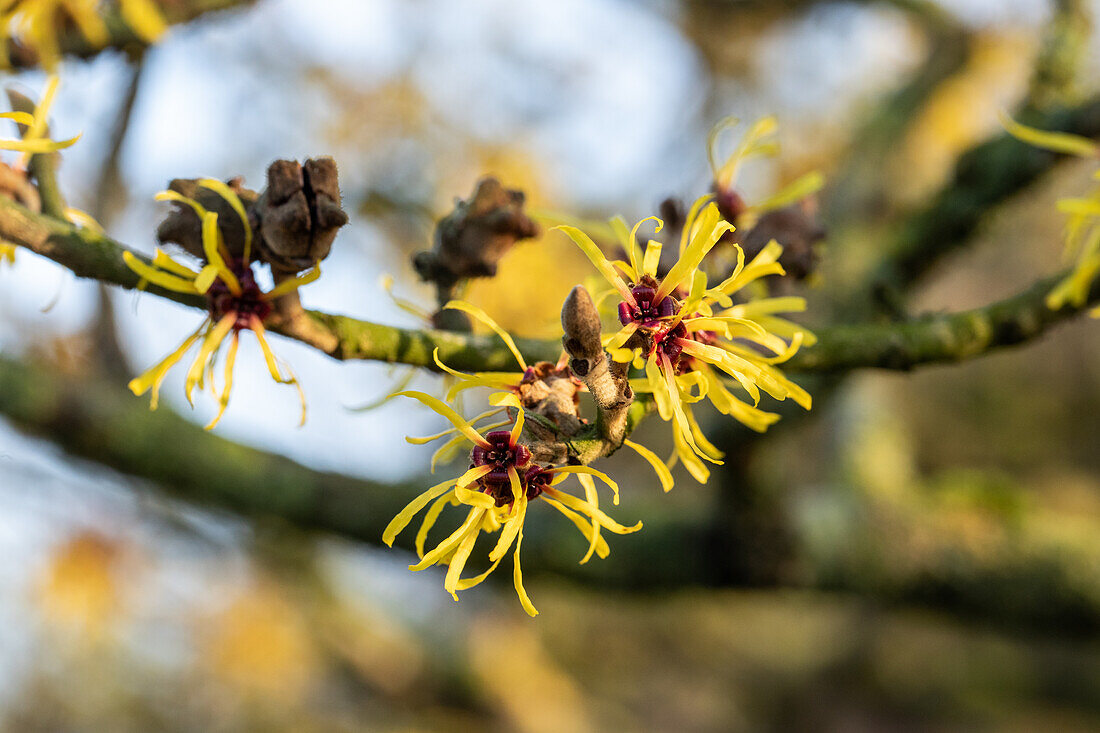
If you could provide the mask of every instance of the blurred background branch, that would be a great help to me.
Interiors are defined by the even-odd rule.
[[[109,36],[106,45],[91,44],[78,28],[72,26],[58,39],[60,52],[64,55],[80,59],[89,59],[106,50],[113,49],[136,55],[149,44],[124,21],[122,11],[115,6],[104,17]],[[209,13],[247,7],[254,4],[256,0],[173,0],[158,6],[168,24],[179,24],[193,21]],[[37,67],[40,61],[35,51],[22,45],[16,40],[8,38],[5,42],[7,46],[7,56],[11,67],[17,69]]]

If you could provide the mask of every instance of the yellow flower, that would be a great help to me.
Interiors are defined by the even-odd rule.
[[[160,387],[169,370],[199,341],[200,349],[187,374],[184,393],[191,405],[193,388],[209,385],[219,404],[218,414],[206,427],[211,430],[224,414],[230,395],[240,330],[251,330],[259,342],[272,378],[278,383],[294,385],[298,389],[304,425],[306,405],[298,380],[287,366],[285,377],[267,341],[263,323],[272,310],[273,300],[317,279],[320,275],[319,264],[302,276],[284,281],[269,291],[263,292],[256,282],[250,264],[251,230],[245,210],[239,198],[222,182],[204,178],[200,184],[224,197],[244,222],[245,238],[244,257],[238,260],[230,256],[222,239],[215,212],[208,212],[197,202],[172,191],[165,191],[157,195],[157,200],[172,200],[190,205],[202,221],[202,241],[207,264],[197,272],[158,249],[151,266],[127,251],[123,256],[127,265],[143,278],[141,286],[151,283],[170,291],[207,296],[209,313],[197,329],[184,340],[179,347],[159,363],[129,383],[129,388],[138,396],[152,390],[150,409],[156,409]],[[224,388],[218,393],[214,383],[214,369],[221,347],[228,338],[229,344],[224,367]]]
[[[47,133],[49,113],[59,85],[59,78],[55,75],[49,77],[45,90],[33,113],[19,111],[0,113],[0,118],[12,120],[26,129],[21,139],[0,140],[0,149],[10,150],[25,153],[19,166],[24,168],[31,155],[38,153],[49,153],[71,146],[79,140],[80,135],[64,141],[57,142],[48,138]]]
[[[1067,214],[1065,258],[1073,262],[1073,271],[1048,294],[1045,305],[1052,310],[1058,310],[1068,303],[1080,308],[1086,303],[1091,285],[1100,272],[1100,184],[1087,197],[1062,199],[1057,202],[1058,210]],[[1002,113],[1000,121],[1010,134],[1026,143],[1059,153],[1095,160],[1100,156],[1100,146],[1093,140],[1068,133],[1045,131],[1020,124]],[[1100,181],[1100,169],[1093,174],[1094,180]],[[1100,309],[1094,309],[1093,316],[1100,314]]]
[[[805,174],[772,195],[754,204],[747,204],[734,188],[740,165],[746,160],[755,156],[773,156],[779,153],[779,143],[771,138],[778,130],[778,123],[774,115],[759,120],[751,126],[742,141],[726,159],[720,163],[716,150],[719,137],[725,130],[735,128],[739,123],[738,118],[728,117],[721,120],[709,131],[707,142],[708,159],[714,179],[715,200],[724,216],[739,227],[746,228],[758,217],[766,212],[782,208],[799,201],[814,193],[824,185],[824,176],[816,171]]]
[[[523,609],[531,616],[538,614],[523,585],[520,554],[528,503],[540,498],[572,521],[590,543],[581,563],[587,562],[593,554],[606,558],[610,550],[601,535],[603,528],[620,535],[640,530],[641,523],[627,527],[616,522],[600,510],[593,477],[599,478],[611,488],[618,504],[618,485],[604,474],[586,466],[543,467],[533,462],[530,450],[519,441],[524,425],[524,411],[518,407],[510,430],[489,430],[498,425],[475,428],[474,424],[484,415],[469,422],[439,399],[421,392],[407,391],[399,394],[416,399],[447,419],[454,427],[428,439],[456,434],[473,444],[470,460],[471,468],[460,476],[435,485],[414,499],[392,520],[383,533],[383,541],[389,546],[418,513],[427,508],[414,542],[420,562],[409,566],[411,570],[419,571],[437,564],[448,565],[444,586],[457,602],[457,592],[477,585],[492,573],[514,544],[514,585]],[[425,551],[426,537],[447,505],[468,508],[463,522],[433,549]],[[488,569],[474,577],[462,578],[462,573],[480,535],[499,532],[499,536],[488,556],[491,563]],[[556,487],[574,473],[585,488],[585,498],[581,499]],[[427,439],[409,439],[416,444]]]
[[[55,68],[61,57],[59,39],[65,31],[65,22],[70,19],[90,46],[100,49],[110,43],[110,33],[107,24],[99,11],[100,0],[7,0],[0,5],[0,42],[15,39],[37,52],[41,65],[48,70]],[[125,22],[140,39],[153,43],[166,29],[166,24],[154,0],[120,0],[120,12]],[[10,63],[6,56],[0,56],[0,62]]]
[[[706,275],[700,268],[703,258],[733,226],[721,218],[717,206],[705,195],[693,204],[681,236],[679,258],[663,277],[657,277],[662,243],[650,239],[643,255],[637,243],[637,232],[644,219],[629,230],[620,218],[610,222],[630,260],[610,262],[588,236],[575,227],[560,226],[581,248],[622,299],[617,309],[622,328],[605,340],[605,346],[617,361],[633,361],[642,374],[630,382],[636,392],[652,394],[662,419],[673,422],[676,454],[696,480],[704,483],[710,474],[703,462],[720,463],[721,452],[707,441],[690,409],[692,404],[708,397],[716,409],[761,432],[779,417],[758,408],[761,390],[779,401],[789,397],[807,409],[812,405],[809,394],[785,378],[775,365],[791,357],[803,343],[813,343],[810,332],[774,314],[805,309],[804,299],[794,297],[768,298],[736,304],[731,297],[761,277],[784,273],[777,260],[782,248],[773,241],[746,265],[742,249],[734,244],[738,260],[731,274],[717,286],[708,289]],[[751,404],[733,392],[738,389],[751,399]],[[654,217],[658,232],[664,223]]]
[[[58,76],[51,76],[48,80],[43,94],[33,113],[19,112],[0,113],[0,119],[9,119],[26,128],[21,139],[0,140],[0,149],[9,150],[23,153],[16,167],[24,173],[31,154],[52,152],[69,147],[79,140],[80,135],[64,141],[57,142],[48,138],[47,133],[49,111],[55,97],[59,82]],[[98,226],[90,216],[73,208],[65,212],[73,222],[85,227]],[[0,243],[0,263],[14,264],[16,252],[15,245]]]

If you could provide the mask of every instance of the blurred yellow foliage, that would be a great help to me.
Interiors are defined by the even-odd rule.
[[[120,613],[120,581],[118,566],[123,549],[112,539],[91,531],[83,531],[72,536],[55,550],[46,567],[42,578],[38,598],[44,617],[49,621],[72,629],[92,640],[98,640]]]
[[[553,660],[528,624],[505,621],[501,618],[492,618],[473,625],[469,640],[471,670],[481,690],[506,717],[515,729],[524,733],[583,733],[594,729],[584,706],[584,700],[575,683]]]
[[[215,679],[222,685],[229,687],[232,697],[242,696],[253,701],[278,701],[279,706],[290,707],[301,700],[319,671],[319,658],[305,622],[299,610],[290,603],[278,589],[267,583],[261,583],[233,601],[224,611],[204,625],[203,657]]]
[[[904,145],[895,181],[902,199],[913,199],[926,194],[946,177],[959,154],[999,128],[996,113],[1013,105],[1026,88],[1037,47],[1035,36],[1016,33],[986,33],[975,36],[969,60],[964,68],[939,86],[912,124]]]

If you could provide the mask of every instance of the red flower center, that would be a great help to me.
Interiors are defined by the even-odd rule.
[[[633,286],[631,292],[636,302],[636,306],[626,301],[620,303],[618,309],[620,323],[625,326],[631,323],[637,323],[640,327],[651,328],[657,325],[661,319],[668,318],[675,314],[678,303],[673,297],[666,296],[656,302],[657,288],[646,283]]]
[[[251,328],[252,317],[256,316],[262,323],[272,311],[272,306],[263,296],[263,292],[256,282],[252,269],[239,259],[234,259],[227,263],[229,269],[233,272],[241,286],[241,295],[234,295],[222,279],[216,278],[207,293],[208,307],[212,319],[216,322],[226,315],[232,313],[237,314],[233,328],[238,331]]]
[[[495,499],[497,507],[513,502],[513,496],[508,472],[509,468],[515,469],[520,479],[521,487],[524,483],[525,469],[531,462],[531,453],[525,446],[513,443],[510,431],[493,431],[484,436],[489,445],[486,447],[475,445],[471,454],[471,467],[489,466],[492,470],[478,481],[480,488]]]

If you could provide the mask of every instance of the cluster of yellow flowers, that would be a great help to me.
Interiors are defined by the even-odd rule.
[[[51,76],[48,80],[43,95],[32,113],[17,111],[0,113],[0,119],[9,119],[24,129],[20,139],[0,139],[0,150],[8,150],[22,153],[12,167],[18,174],[25,175],[28,162],[33,154],[54,152],[71,146],[79,140],[80,135],[64,141],[54,141],[48,137],[48,121],[49,113],[59,85],[58,76]],[[0,242],[0,263],[6,262],[11,265],[15,260],[16,246]],[[84,213],[74,209],[65,212],[73,222],[85,226],[96,226],[94,222]]]
[[[594,299],[602,304],[615,294],[621,299],[615,311],[620,327],[602,338],[610,357],[633,368],[632,391],[653,402],[661,419],[672,423],[673,455],[665,462],[650,449],[629,440],[623,442],[652,464],[665,491],[673,487],[671,468],[680,461],[699,483],[710,478],[706,463],[721,464],[722,453],[705,437],[691,407],[705,398],[721,413],[762,432],[779,417],[760,408],[762,392],[780,401],[789,398],[809,410],[811,395],[783,375],[778,366],[814,337],[809,331],[777,315],[806,309],[800,297],[751,297],[751,286],[765,276],[782,274],[779,245],[774,240],[748,262],[736,243],[733,267],[717,285],[709,286],[702,260],[735,226],[721,217],[713,196],[732,192],[732,175],[742,157],[767,151],[756,142],[773,128],[758,124],[750,132],[751,144],[742,144],[722,167],[715,166],[717,194],[700,197],[691,208],[679,241],[679,257],[666,271],[661,272],[663,242],[651,238],[642,251],[637,232],[649,220],[659,233],[664,224],[653,216],[630,227],[619,217],[609,224],[626,259],[611,260],[589,236],[576,226],[558,226],[580,247],[610,287]],[[569,518],[590,542],[582,563],[595,554],[605,558],[609,551],[601,530],[622,534],[641,529],[641,523],[627,527],[613,520],[599,508],[595,477],[611,488],[615,504],[620,503],[617,483],[586,465],[539,465],[524,438],[525,414],[519,388],[535,376],[510,336],[484,312],[468,303],[453,301],[445,307],[463,310],[501,336],[521,371],[467,374],[452,369],[435,357],[437,366],[457,381],[445,392],[448,402],[470,387],[489,388],[491,409],[468,421],[444,401],[422,392],[398,392],[424,403],[453,425],[437,435],[407,439],[414,444],[449,437],[432,461],[464,444],[472,444],[468,471],[434,486],[413,500],[391,523],[382,538],[389,546],[418,513],[428,508],[414,542],[420,561],[409,568],[418,571],[439,563],[448,566],[444,587],[457,600],[457,592],[480,583],[494,570],[514,542],[514,584],[523,608],[531,615],[537,613],[523,586],[519,553],[528,505],[539,498]],[[468,507],[463,523],[432,550],[425,553],[426,538],[446,505]],[[501,532],[489,556],[490,568],[466,580],[461,575],[481,533]],[[583,498],[565,492],[557,486],[574,473],[584,489]],[[800,181],[791,189],[805,195],[821,185],[816,176]],[[766,200],[761,212],[794,200],[785,195]],[[477,426],[498,416],[504,419]]]
[[[741,158],[772,150],[759,140],[774,128],[758,124],[728,162],[715,167],[715,192],[695,201],[678,237],[678,255],[672,264],[662,261],[663,242],[650,238],[643,250],[638,241],[639,229],[651,220],[659,234],[664,224],[653,216],[629,228],[621,217],[611,220],[607,229],[626,259],[611,259],[580,227],[558,226],[577,244],[609,286],[595,298],[598,303],[620,302],[607,316],[620,324],[601,338],[605,351],[629,373],[631,391],[672,425],[673,452],[666,461],[645,446],[625,438],[621,442],[649,462],[666,492],[673,486],[672,467],[680,461],[699,483],[709,479],[707,464],[721,464],[722,453],[705,436],[692,407],[702,401],[756,431],[766,430],[779,416],[760,408],[762,394],[810,408],[811,396],[784,376],[778,366],[813,338],[811,332],[777,315],[806,309],[799,297],[767,297],[759,279],[782,274],[781,247],[773,240],[749,260],[731,237],[736,225],[724,219],[717,199],[734,200],[733,175]],[[452,595],[483,582],[509,552],[514,556],[513,584],[526,613],[538,614],[523,586],[520,552],[529,504],[540,499],[575,525],[588,543],[580,562],[610,554],[604,532],[627,535],[643,525],[622,525],[601,509],[597,480],[610,489],[614,505],[619,503],[619,485],[600,470],[548,452],[531,425],[548,419],[529,410],[532,385],[565,384],[574,409],[580,384],[566,362],[528,364],[512,337],[481,308],[456,299],[444,307],[462,311],[497,334],[517,361],[517,371],[467,374],[447,366],[435,352],[433,360],[448,382],[442,398],[401,388],[393,394],[417,400],[446,419],[452,427],[432,436],[407,438],[417,445],[445,438],[431,465],[469,449],[468,470],[421,493],[387,526],[383,538],[388,545],[423,511],[414,546],[420,558],[412,570],[446,564],[445,589]],[[191,267],[158,249],[150,262],[126,251],[122,259],[140,278],[139,286],[206,298],[207,315],[172,353],[128,384],[136,396],[151,392],[150,407],[155,410],[166,374],[196,345],[199,351],[187,370],[184,389],[190,403],[195,388],[211,390],[219,409],[207,428],[217,425],[229,403],[241,330],[251,330],[262,349],[272,380],[297,387],[305,420],[305,401],[295,375],[275,357],[264,334],[276,301],[320,276],[320,265],[263,291],[254,274],[253,226],[243,200],[224,182],[202,178],[197,185],[224,200],[243,226],[243,252],[227,246],[216,212],[177,191],[163,191],[156,199],[174,202],[193,212],[201,225],[200,267]],[[0,114],[24,127],[22,139],[0,142],[0,146],[21,153],[24,168],[30,155],[58,150],[77,141],[53,142],[47,135],[46,118],[58,84],[53,77],[33,114],[15,112]],[[462,523],[432,549],[426,549],[428,535],[447,506],[464,507]],[[487,388],[489,408],[469,421],[449,404],[472,388]],[[711,286],[702,262],[721,240],[733,249],[729,269]],[[489,567],[475,577],[461,577],[480,537],[499,532],[488,555]],[[737,212],[748,218],[794,199],[784,193]],[[814,178],[795,183],[793,192],[805,194],[821,184]],[[573,494],[562,484],[575,475],[580,489]],[[214,383],[219,360],[224,372],[221,390]],[[95,226],[77,211],[70,218]]]

